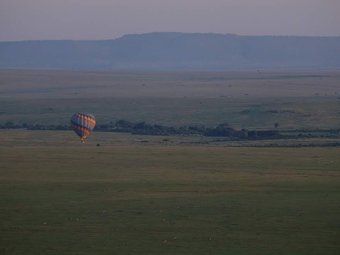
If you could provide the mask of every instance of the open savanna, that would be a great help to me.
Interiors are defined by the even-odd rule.
[[[339,147],[319,147],[295,148],[302,145],[326,145],[339,140],[322,138],[266,141],[229,141],[222,138],[191,136],[164,137],[95,132],[83,145],[72,131],[34,131],[1,129],[0,135],[0,254],[205,254],[338,254],[340,247],[340,151]],[[172,72],[118,72],[43,70],[0,70],[0,125],[10,121],[16,123],[69,125],[70,116],[76,111],[95,113],[98,125],[122,119],[134,122],[143,121],[171,126],[186,125],[203,125],[212,126],[225,122],[236,128],[271,129],[278,123],[278,129],[338,129],[340,125],[340,71]]]
[[[94,133],[86,144],[81,144],[71,131],[43,131],[1,130],[0,135],[0,254],[196,254],[297,254],[338,254],[340,247],[340,148],[276,148],[220,147],[209,145],[189,145],[154,142],[161,138],[108,133]],[[177,138],[168,137],[170,141]]]
[[[261,129],[272,129],[277,122],[281,129],[317,128],[330,129],[338,128],[340,124],[340,71],[310,71],[224,72],[116,72],[37,70],[0,70],[0,125],[9,121],[17,123],[67,124],[71,115],[77,111],[94,113],[99,124],[122,119],[134,122],[141,121],[171,126],[186,125],[203,125],[212,126],[226,122],[236,128]]]

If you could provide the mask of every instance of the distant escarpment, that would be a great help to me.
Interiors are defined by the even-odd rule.
[[[257,69],[299,69],[340,68],[340,37],[308,37],[286,36],[242,36],[230,34],[171,33],[150,33],[146,34],[127,35],[114,40],[78,41],[59,40],[39,41],[0,42],[0,68],[79,69],[116,70],[232,70]]]

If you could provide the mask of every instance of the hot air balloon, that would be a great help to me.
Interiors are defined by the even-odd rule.
[[[71,118],[71,123],[72,127],[75,132],[80,138],[81,142],[84,143],[86,138],[91,134],[96,124],[96,122],[95,118],[92,114],[82,113],[75,113]]]

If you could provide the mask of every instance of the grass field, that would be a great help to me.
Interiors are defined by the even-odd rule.
[[[340,254],[340,147],[326,147],[339,142],[339,138],[310,138],[246,141],[230,141],[216,137],[184,136],[147,136],[116,133],[95,132],[83,145],[72,131],[37,131],[0,129],[0,254],[120,254],[163,254],[204,255],[208,254],[311,255]],[[224,72],[179,72],[173,73],[68,71],[44,70],[0,70],[0,125],[9,121],[17,123],[69,124],[70,116],[77,111],[94,113],[98,124],[124,119],[135,122],[142,121],[173,126],[194,124],[212,126],[226,121],[236,128],[272,129],[277,121],[280,129],[338,129],[340,125],[340,71]],[[297,148],[306,145],[315,147]]]
[[[274,127],[274,123],[279,123],[279,128],[288,129],[307,128],[311,129],[322,128],[338,128],[340,124],[340,71],[299,72],[295,71],[283,72],[185,72],[170,73],[122,72],[98,72],[25,70],[0,70],[0,124],[8,121],[32,123],[68,124],[71,115],[78,111],[87,111],[95,114],[98,123],[105,123],[122,119],[134,122],[143,121],[171,126],[182,125],[204,125],[213,126],[226,122],[236,128],[261,129],[269,129]]]
[[[0,236],[0,254],[7,254],[288,254],[338,254],[340,247],[340,167],[339,148],[278,148],[222,147],[202,145],[163,144],[154,142],[144,143],[139,141],[147,138],[120,134],[94,133],[87,144],[80,144],[72,132],[32,131],[0,131],[0,217],[1,221]],[[101,147],[95,146],[100,141]]]

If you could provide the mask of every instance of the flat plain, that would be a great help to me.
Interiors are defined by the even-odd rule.
[[[71,113],[79,111],[93,112],[99,123],[106,123],[122,119],[134,122],[141,121],[172,126],[181,125],[202,125],[213,126],[226,122],[236,128],[268,129],[274,127],[274,123],[279,123],[279,127],[283,129],[308,128],[338,128],[340,124],[340,71],[323,71],[247,72],[116,72],[99,72],[43,70],[0,70],[0,124],[7,121],[52,124],[61,124],[68,123]]]
[[[284,146],[270,147],[271,141],[258,141],[250,143],[221,142],[200,137],[143,136],[95,131],[86,144],[81,144],[72,131],[3,130],[0,134],[0,254],[262,254],[338,254],[340,247],[340,147],[294,147],[287,141],[281,141]],[[214,125],[227,121],[236,127],[269,128],[278,120],[281,128],[339,128],[339,71],[267,73],[252,72],[248,73],[126,73],[1,70],[0,75],[0,122],[67,123],[74,110],[95,112],[99,123],[121,119],[166,124],[195,124]],[[301,138],[297,143],[306,142]]]
[[[248,254],[337,254],[340,248],[339,236],[340,232],[340,167],[339,148],[277,148],[221,147],[201,145],[177,145],[143,142],[144,137],[138,137],[138,141],[131,135],[104,133],[95,133],[86,144],[79,144],[71,131],[24,131],[10,130],[0,132],[0,138],[5,142],[0,145],[0,182],[1,254]],[[102,142],[100,147],[96,146],[96,142]]]

